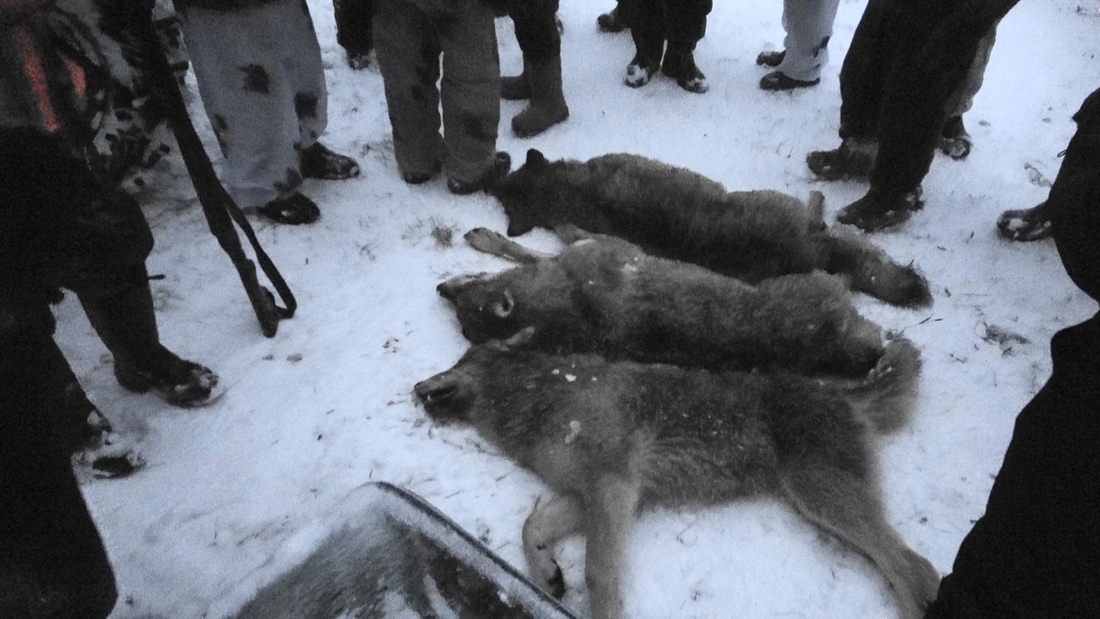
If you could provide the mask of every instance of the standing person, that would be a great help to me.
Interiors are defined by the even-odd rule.
[[[359,165],[352,158],[335,153],[318,141],[327,124],[327,94],[320,49],[307,4],[301,0],[174,0],[204,106],[226,160],[225,187],[240,207],[254,208],[277,223],[310,224],[320,216],[320,208],[302,193],[303,178],[344,179],[359,175]]]
[[[373,43],[372,20],[374,0],[333,0],[337,43],[344,49],[347,63],[352,69],[359,70],[369,66],[369,56],[374,47]]]
[[[786,33],[783,50],[759,53],[756,61],[758,65],[776,68],[760,79],[760,89],[774,91],[810,87],[819,84],[822,70],[829,62],[828,44],[833,32],[833,25],[840,0],[783,0],[782,23]]]
[[[704,93],[710,88],[705,76],[695,63],[694,52],[697,44],[705,35],[707,17],[713,8],[712,0],[638,0],[617,5],[621,22],[629,24],[637,52],[628,66],[624,82],[629,86],[637,88],[646,85],[658,69],[675,80],[680,87],[689,92]]]
[[[858,25],[840,73],[841,98],[840,127],[841,147],[830,151],[814,151],[807,156],[807,166],[825,180],[869,176],[871,188],[865,196],[841,210],[837,220],[871,232],[901,223],[922,207],[920,184],[928,171],[938,145],[956,159],[968,155],[971,141],[962,122],[962,112],[968,109],[980,85],[998,22],[1019,0],[929,0],[917,3],[906,0],[870,0]]]
[[[494,8],[481,0],[375,0],[374,31],[375,51],[383,79],[398,169],[406,183],[419,184],[430,181],[441,169],[447,177],[448,191],[460,195],[485,190],[510,168],[510,156],[495,151],[500,113],[500,74]]]
[[[929,608],[926,619],[1005,617],[1096,617],[1100,609],[1100,404],[1100,312],[1087,321],[1055,333],[1051,343],[1052,377],[1018,415],[1009,447],[990,493],[985,512],[964,539],[954,561],[952,573],[942,579],[936,601]],[[1052,235],[1063,264],[1073,282],[1095,300],[1100,300],[1100,254],[1097,250],[1100,222],[1100,89],[1090,94],[1074,117],[1079,127],[1068,145],[1063,163],[1045,204],[1051,219]]]
[[[510,100],[529,100],[529,105],[512,119],[513,132],[519,137],[530,137],[541,133],[550,127],[567,119],[570,113],[563,94],[561,56],[561,37],[556,16],[559,4],[558,0],[511,0],[508,13],[514,23],[515,35],[523,56],[523,72],[518,76],[502,78],[501,97]]]

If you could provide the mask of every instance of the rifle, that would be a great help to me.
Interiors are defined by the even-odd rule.
[[[150,87],[163,101],[165,116],[176,141],[212,233],[235,266],[265,336],[272,337],[277,331],[279,320],[292,317],[297,307],[293,294],[272,261],[261,246],[248,220],[220,182],[191,120],[180,87],[172,71],[153,22],[151,9],[142,3],[125,0],[99,0],[97,4],[101,10],[100,28],[119,42],[127,59],[149,82]],[[233,223],[240,228],[250,242],[261,268],[277,292],[285,307],[278,306],[273,294],[259,283],[255,265],[245,254]]]

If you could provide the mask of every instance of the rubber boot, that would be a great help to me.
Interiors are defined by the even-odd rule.
[[[208,368],[182,359],[161,345],[159,338],[151,293],[144,265],[136,268],[123,285],[102,294],[78,293],[78,297],[91,324],[114,358],[114,371],[119,384],[128,390],[140,393],[153,390],[173,405],[188,407],[201,404],[207,400],[217,382],[217,376]]]
[[[560,54],[552,58],[539,61],[525,62],[525,71],[531,92],[530,102],[527,107],[512,119],[512,128],[517,137],[530,137],[541,133],[550,127],[567,119],[570,113],[563,94]]]

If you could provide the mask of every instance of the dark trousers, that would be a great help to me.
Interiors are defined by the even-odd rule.
[[[333,0],[337,43],[348,52],[358,54],[365,54],[373,50],[372,19],[374,0]]]
[[[515,35],[526,63],[556,60],[560,56],[561,46],[560,34],[557,27],[556,15],[559,5],[558,0],[518,0],[510,3],[508,14],[514,23]]]
[[[840,72],[841,97],[840,138],[874,138],[879,144],[877,161],[870,177],[871,186],[888,195],[902,195],[916,189],[929,170],[946,116],[948,103],[956,94],[967,77],[981,41],[1018,0],[870,0],[857,27]]]
[[[71,467],[65,423],[59,423],[56,412],[66,407],[69,395],[57,378],[71,373],[46,324],[39,320],[19,321],[9,307],[0,309],[0,322],[6,322],[9,328],[0,327],[0,432],[0,540],[0,616],[16,618],[105,618],[114,606],[117,595],[113,574],[101,539],[87,509]]]
[[[664,43],[668,42],[669,54],[678,57],[693,51],[696,45],[705,35],[707,15],[712,11],[712,0],[637,0],[618,4],[623,21],[631,25],[631,31],[638,55],[658,65],[664,54]]]

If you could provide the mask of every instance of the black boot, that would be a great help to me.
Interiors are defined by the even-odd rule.
[[[694,60],[693,51],[694,45],[688,46],[670,41],[662,66],[662,72],[675,80],[680,87],[689,92],[700,94],[709,91],[709,85],[705,76],[697,66]]]
[[[1048,201],[1043,202],[1029,209],[1015,210],[1009,210],[1002,213],[997,222],[998,233],[1001,237],[1009,240],[1025,242],[1040,240],[1051,236],[1051,209],[1048,205]]]
[[[130,273],[127,284],[101,295],[85,293],[78,295],[89,321],[114,358],[114,371],[119,384],[128,390],[141,393],[152,390],[171,404],[183,407],[197,406],[207,401],[218,381],[217,375],[204,366],[180,358],[160,344],[152,298],[144,265]]]
[[[838,212],[837,222],[852,225],[867,232],[873,232],[900,224],[908,220],[914,212],[922,208],[921,191],[919,187],[915,190],[899,194],[886,192],[873,188],[863,197]]]
[[[973,142],[972,138],[965,128],[961,115],[948,118],[941,132],[940,151],[957,161],[966,158],[972,150]]]
[[[871,140],[861,140],[846,138],[839,148],[829,151],[813,151],[807,157],[807,164],[811,171],[824,180],[838,180],[848,178],[866,178],[873,167],[877,156],[877,143]]]
[[[58,404],[53,410],[58,436],[66,450],[71,453],[74,466],[84,476],[103,478],[111,478],[129,475],[144,464],[144,459],[131,441],[114,432],[110,422],[87,397],[63,355],[55,345],[45,347],[42,353],[44,362],[41,370],[44,389],[58,394]]]
[[[619,7],[617,7],[608,13],[600,14],[597,18],[598,29],[603,32],[614,33],[622,32],[628,27],[621,18]]]
[[[541,133],[550,127],[567,119],[570,113],[563,94],[560,55],[540,61],[525,62],[524,74],[530,85],[530,104],[512,119],[512,128],[517,137],[529,137]]]

